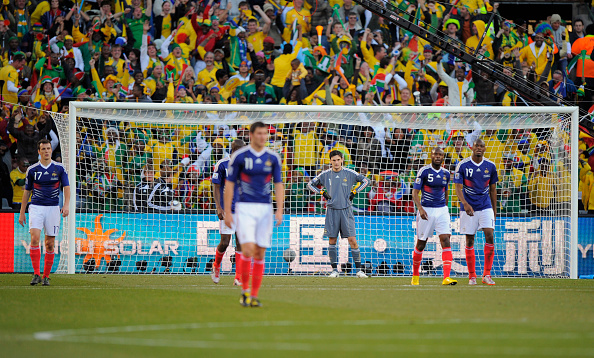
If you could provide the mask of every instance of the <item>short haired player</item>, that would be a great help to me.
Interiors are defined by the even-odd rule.
[[[422,260],[422,254],[428,238],[436,232],[439,237],[442,249],[443,271],[443,285],[454,285],[458,282],[450,277],[452,258],[452,253],[450,245],[451,228],[450,217],[447,204],[448,200],[448,188],[450,180],[450,172],[442,167],[445,152],[437,146],[431,153],[431,164],[422,167],[418,172],[412,191],[413,200],[418,210],[416,217],[417,230],[417,239],[415,248],[413,252],[413,268],[412,285],[419,285],[419,270]],[[418,193],[422,194],[420,199]]]
[[[457,165],[454,180],[457,195],[460,201],[460,233],[466,235],[466,258],[469,274],[469,285],[476,285],[474,239],[478,230],[483,230],[485,237],[484,258],[485,258],[482,282],[488,285],[496,285],[491,276],[494,254],[494,237],[495,219],[497,204],[497,194],[496,185],[498,178],[496,164],[483,157],[486,149],[484,140],[477,138],[472,148],[472,156],[463,160]]]
[[[264,271],[264,261],[266,249],[271,246],[273,223],[272,183],[274,187],[277,209],[275,214],[277,226],[282,222],[284,206],[284,187],[281,174],[281,159],[276,153],[265,147],[268,141],[269,131],[268,126],[261,122],[255,122],[250,127],[250,144],[236,151],[231,157],[224,195],[224,223],[230,228],[233,224],[232,205],[235,187],[239,186],[239,198],[235,206],[235,214],[236,234],[241,245],[242,253],[241,269],[242,277],[242,294],[240,300],[240,304],[245,307],[261,307],[258,297]],[[250,288],[250,270],[253,260],[251,289]]]
[[[219,221],[219,230],[221,238],[219,244],[215,250],[215,259],[211,276],[214,283],[219,283],[220,279],[220,269],[222,260],[229,244],[232,236],[235,232],[235,223],[230,227],[226,226],[224,220],[224,202],[221,200],[224,196],[224,191],[230,158],[226,157],[218,161],[214,168],[214,172],[212,176],[213,190],[213,195]],[[241,246],[236,238],[235,264],[236,268],[234,285],[241,286]],[[231,155],[246,145],[242,140],[238,139],[231,144]],[[231,211],[235,214],[235,205],[239,194],[236,187],[233,199]]]
[[[61,217],[67,217],[69,213],[70,189],[67,173],[63,165],[52,160],[52,149],[50,141],[42,138],[37,145],[40,161],[29,167],[26,173],[26,179],[19,218],[19,222],[23,227],[26,221],[25,212],[29,198],[32,194],[29,210],[29,230],[31,237],[30,253],[34,274],[31,285],[36,285],[42,282],[40,275],[40,261],[41,257],[40,246],[41,230],[45,231],[45,250],[43,281],[43,286],[49,286],[49,276],[53,265],[55,238],[59,231],[61,221]],[[59,205],[60,186],[63,186],[64,198],[64,203],[61,211]]]
[[[337,243],[338,233],[343,238],[347,237],[351,248],[351,254],[357,270],[356,276],[362,278],[369,277],[362,271],[360,250],[356,238],[355,221],[352,206],[352,201],[355,196],[369,184],[369,180],[363,175],[351,169],[343,168],[343,153],[337,150],[332,150],[329,154],[332,168],[322,172],[308,183],[308,188],[312,191],[318,194],[322,193],[327,201],[327,207],[325,221],[325,234],[329,239],[329,247],[328,251],[333,272],[328,277],[340,277],[337,268],[338,260]],[[361,183],[357,188],[353,188],[356,183]],[[324,189],[318,189],[319,185]]]

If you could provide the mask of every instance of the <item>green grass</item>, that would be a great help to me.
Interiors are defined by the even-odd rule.
[[[232,278],[224,275],[219,285],[212,284],[208,276],[176,276],[54,275],[51,287],[29,287],[30,275],[0,275],[0,355],[4,357],[215,357],[224,356],[259,357],[310,356],[333,357],[357,356],[362,357],[390,356],[411,357],[482,357],[486,356],[567,357],[594,356],[594,281],[534,279],[498,279],[495,287],[480,285],[471,288],[463,278],[457,286],[442,287],[439,279],[421,277],[421,287],[409,287],[409,278],[331,279],[319,277],[266,277],[260,294],[264,307],[260,309],[242,308],[238,303],[239,289],[231,286]]]

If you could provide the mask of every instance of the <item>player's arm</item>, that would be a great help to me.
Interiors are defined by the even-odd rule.
[[[23,191],[23,195],[21,203],[20,213],[19,218],[19,222],[23,228],[26,221],[25,211],[31,194],[31,191],[26,189]]]
[[[281,182],[275,183],[274,188],[275,186],[275,195],[277,207],[276,214],[275,212],[277,226],[279,226],[282,222],[282,216],[284,212],[285,189],[284,183]]]
[[[495,217],[497,213],[497,189],[496,184],[490,184],[489,194],[493,210]]]
[[[324,197],[325,199],[330,200],[331,200],[331,196],[329,194],[325,189],[322,184],[320,177],[323,173],[321,173],[313,179],[307,184],[309,190],[317,194],[321,193]],[[322,186],[322,189],[318,189],[318,186]]]
[[[419,195],[422,187],[422,172],[417,175],[417,177],[413,185],[412,197],[413,201],[419,212],[421,219],[425,220],[429,219],[426,212],[422,206]]]
[[[284,208],[285,188],[282,179],[282,175],[281,170],[282,162],[280,158],[277,153],[276,158],[276,164],[273,169],[273,175],[275,194],[277,209],[275,214],[276,220],[276,225],[280,226],[283,218]]]
[[[225,223],[228,227],[232,227],[232,214],[231,209],[234,193],[235,182],[228,180],[226,180],[224,192],[224,217]]]
[[[459,183],[455,183],[456,196],[457,195],[459,199],[459,200],[464,207],[464,208],[466,212],[469,216],[473,216],[474,215],[474,211],[472,207],[467,201],[464,196],[463,189],[463,184]]]
[[[428,220],[428,217],[426,212],[422,206],[421,203],[419,193],[420,195],[420,190],[418,189],[413,189],[412,192],[412,197],[413,201],[419,212],[420,217],[424,220]]]
[[[221,201],[220,194],[220,185],[218,184],[213,184],[213,196],[215,203],[218,218],[221,220],[224,218],[224,213],[221,206],[220,199]]]
[[[67,217],[69,214],[69,205],[71,193],[70,188],[70,186],[64,186],[63,188],[64,202],[61,211],[63,217]]]
[[[236,181],[239,176],[240,169],[241,169],[239,164],[241,160],[236,160],[237,156],[233,155],[230,160],[228,167],[228,174],[226,178],[225,185],[224,194],[223,192],[224,200],[224,219],[226,227],[232,227],[233,222],[232,211],[232,204],[236,182]]]
[[[220,188],[220,183],[221,179],[225,179],[221,177],[221,174],[218,163],[215,167],[215,172],[214,172],[212,177],[213,189],[213,197],[215,202],[215,206],[217,211],[217,215],[220,220],[223,220],[224,216],[224,213],[221,205]]]

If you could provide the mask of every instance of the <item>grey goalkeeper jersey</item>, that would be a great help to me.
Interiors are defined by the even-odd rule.
[[[353,206],[349,198],[349,197],[354,185],[360,182],[362,184],[356,189],[358,193],[365,188],[369,183],[369,180],[364,176],[351,169],[344,168],[337,172],[329,169],[321,173],[308,183],[308,188],[312,191],[319,194],[322,191],[317,187],[321,185],[327,191],[331,198],[327,203],[327,207],[334,209],[345,209]]]

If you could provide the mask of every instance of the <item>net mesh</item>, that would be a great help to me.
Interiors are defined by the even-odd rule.
[[[364,270],[373,275],[410,275],[415,237],[415,210],[412,198],[412,185],[420,168],[430,162],[430,150],[439,145],[446,153],[444,167],[453,173],[457,164],[471,155],[470,145],[479,137],[486,141],[486,156],[498,167],[498,213],[495,229],[495,258],[492,273],[497,276],[542,276],[568,277],[570,256],[571,201],[570,114],[552,113],[495,113],[398,113],[398,108],[392,107],[393,113],[378,113],[383,109],[354,107],[332,111],[307,108],[281,112],[223,111],[212,105],[206,111],[196,111],[191,107],[170,111],[106,108],[78,108],[76,122],[76,273],[209,273],[219,241],[219,222],[213,196],[212,174],[215,163],[229,154],[230,144],[236,138],[249,142],[248,125],[258,120],[270,124],[269,147],[280,154],[286,191],[286,209],[282,225],[274,229],[271,248],[266,256],[266,274],[324,274],[329,273],[328,238],[324,236],[325,199],[307,190],[307,183],[330,164],[328,153],[335,148],[343,152],[346,166],[367,176],[372,183],[353,199],[355,222]],[[460,234],[458,199],[451,183],[448,204],[452,225],[453,276],[466,275],[465,236]],[[441,248],[437,235],[429,239],[423,256],[422,275],[441,275]],[[354,273],[347,240],[338,240],[339,269],[348,275]],[[64,152],[68,154],[68,117],[54,114]],[[230,245],[223,259],[222,273],[231,273],[234,268],[234,246]],[[476,239],[478,273],[482,272],[484,235],[479,232]],[[66,272],[66,239],[67,227],[63,227],[59,271]],[[67,168],[70,157],[63,158]]]

